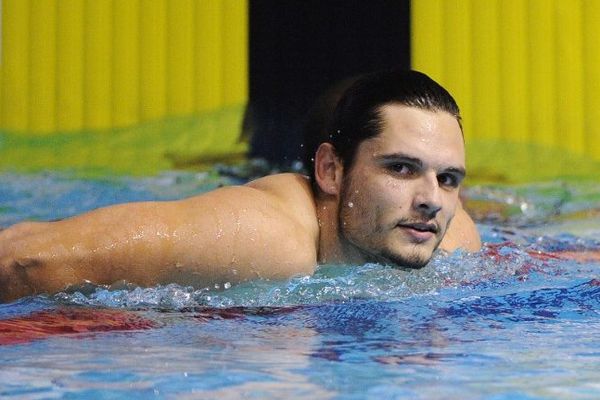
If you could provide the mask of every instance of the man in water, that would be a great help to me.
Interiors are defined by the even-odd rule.
[[[311,178],[297,174],[281,174],[264,177],[242,186],[225,187],[190,198],[176,201],[131,203],[107,207],[57,222],[24,222],[0,232],[0,300],[7,301],[31,294],[56,292],[80,283],[109,284],[123,280],[144,286],[170,282],[201,287],[258,279],[285,279],[297,274],[311,274],[318,264],[358,264],[373,262],[404,268],[420,268],[427,264],[437,248],[450,252],[458,248],[475,251],[481,247],[475,224],[460,205],[459,190],[465,174],[465,153],[459,110],[454,100],[446,90],[421,72],[395,70],[370,74],[355,82],[342,97],[334,114],[329,138],[317,147]]]

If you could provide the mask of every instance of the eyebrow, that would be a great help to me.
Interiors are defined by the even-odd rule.
[[[422,167],[423,163],[421,159],[414,157],[401,153],[394,153],[392,154],[386,154],[376,157],[377,161],[384,164],[389,163],[402,161],[406,162]],[[454,167],[451,166],[443,168],[443,172],[452,173],[458,175],[463,179],[466,177],[466,170],[461,167]]]

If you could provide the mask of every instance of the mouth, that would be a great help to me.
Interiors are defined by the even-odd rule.
[[[402,223],[397,225],[399,226],[399,227],[411,229],[418,232],[429,232],[435,234],[439,233],[439,229],[436,224],[426,223]]]
[[[407,239],[411,242],[415,244],[420,244],[428,242],[432,240],[438,236],[439,228],[436,224],[430,223],[415,222],[413,223],[401,223],[396,226],[401,229],[407,235]]]

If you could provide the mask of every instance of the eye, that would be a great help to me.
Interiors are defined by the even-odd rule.
[[[451,188],[456,188],[460,185],[461,181],[461,179],[453,174],[447,173],[442,174],[438,175],[438,181],[441,186]]]
[[[400,175],[409,176],[415,174],[417,170],[417,167],[409,163],[402,162],[398,162],[398,163],[389,164],[388,169],[395,173]]]

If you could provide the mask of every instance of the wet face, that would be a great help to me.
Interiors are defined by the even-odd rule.
[[[429,261],[442,239],[455,212],[458,202],[459,187],[465,175],[465,155],[462,134],[457,120],[447,112],[431,111],[400,105],[385,105],[381,110],[383,129],[379,135],[364,141],[358,147],[354,163],[349,171],[345,171],[339,209],[340,238],[348,253],[359,254],[364,261],[373,261],[415,268],[423,267]]]

